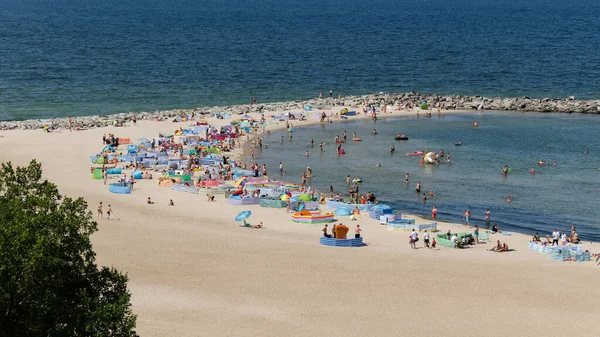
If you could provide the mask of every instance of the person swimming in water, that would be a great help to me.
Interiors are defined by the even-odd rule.
[[[381,163],[377,163],[376,166],[377,167],[381,167]]]
[[[390,153],[393,154],[395,151],[395,147],[393,144],[390,149]]]
[[[377,133],[376,129],[373,129],[372,133],[373,135],[377,135]]]

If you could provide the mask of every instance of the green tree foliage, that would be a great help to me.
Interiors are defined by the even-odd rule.
[[[42,179],[41,165],[34,160],[26,167],[13,168],[12,163],[2,164],[0,172],[0,336],[137,336],[134,330],[136,319],[131,310],[130,294],[127,288],[127,276],[112,268],[104,267],[98,269],[89,236],[97,230],[97,223],[92,220],[92,214],[87,209],[87,204],[82,198],[74,199],[61,196],[54,184]]]

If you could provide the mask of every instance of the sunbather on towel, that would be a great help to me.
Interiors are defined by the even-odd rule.
[[[494,251],[501,251],[501,250],[503,247],[500,242],[501,241],[497,240],[497,244],[492,248],[489,250]]]

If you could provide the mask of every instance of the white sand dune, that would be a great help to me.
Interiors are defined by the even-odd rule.
[[[591,263],[554,262],[549,256],[527,250],[528,237],[523,235],[497,236],[517,251],[509,253],[488,253],[491,243],[461,250],[445,249],[409,249],[408,233],[389,231],[366,217],[347,225],[361,224],[367,246],[360,248],[332,248],[319,245],[320,226],[292,223],[284,210],[229,206],[221,195],[215,203],[207,202],[205,196],[178,192],[156,186],[155,181],[140,181],[132,195],[111,194],[101,181],[91,179],[89,157],[100,150],[102,134],[110,132],[133,140],[172,131],[183,123],[139,121],[137,127],[97,129],[79,132],[5,131],[0,134],[0,160],[24,166],[34,157],[42,162],[45,177],[56,183],[63,194],[86,197],[93,211],[99,201],[112,206],[115,220],[99,219],[99,231],[92,237],[99,264],[115,266],[129,275],[135,313],[138,317],[138,332],[143,336],[487,336],[593,336],[599,331],[600,297],[600,268]],[[243,208],[252,210],[251,222],[262,221],[267,229],[240,228],[233,218]],[[438,228],[466,231],[461,225],[440,223]],[[157,204],[147,206],[144,201],[150,196]],[[168,199],[173,199],[176,207],[167,207]],[[210,123],[226,123],[230,120],[218,121],[211,118]]]

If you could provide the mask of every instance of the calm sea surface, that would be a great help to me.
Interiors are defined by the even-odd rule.
[[[337,192],[347,195],[346,176],[361,177],[364,181],[360,186],[361,193],[373,192],[384,202],[401,211],[430,216],[430,209],[435,204],[439,210],[439,220],[462,222],[462,215],[467,208],[471,208],[475,223],[483,227],[485,208],[491,209],[491,221],[499,223],[500,229],[531,233],[549,234],[555,227],[568,232],[572,223],[576,224],[580,235],[587,240],[600,241],[600,143],[597,139],[600,122],[597,116],[523,113],[485,112],[481,115],[446,115],[429,119],[412,117],[397,117],[370,121],[353,121],[296,129],[291,144],[285,132],[274,133],[265,139],[269,147],[258,153],[257,162],[267,164],[272,176],[277,176],[278,165],[281,160],[287,173],[286,180],[300,181],[301,172],[309,166],[313,169],[314,177],[308,182],[318,189],[326,191],[331,183]],[[419,157],[408,157],[404,154],[426,148],[436,151],[443,150],[452,154],[450,167],[444,161],[439,165],[419,165]],[[333,142],[336,135],[342,136],[345,129],[349,139],[354,131],[364,141],[344,144],[347,155],[337,156]],[[435,196],[424,203],[415,190],[417,181],[421,182],[423,191],[434,190]],[[393,140],[396,133],[405,133],[411,138],[405,142]],[[557,162],[557,166],[537,166],[538,160]],[[512,169],[506,178],[500,173],[505,164]],[[321,154],[318,146],[320,142],[330,142]],[[475,117],[481,123],[477,129],[470,126]],[[396,154],[390,155],[389,150],[392,145],[396,145]],[[410,173],[410,183],[406,185],[404,179],[406,173]],[[503,196],[513,196],[513,203],[506,202]],[[462,141],[462,147],[453,146],[458,139]],[[311,137],[316,142],[313,148],[309,146]],[[284,143],[279,142],[281,134],[285,137]],[[370,134],[374,127],[379,135]],[[535,176],[529,172],[535,166]],[[308,148],[309,158],[304,155]],[[590,154],[583,154],[587,148]],[[381,168],[375,166],[379,161]]]
[[[462,0],[458,1],[436,0],[337,0],[183,0],[161,1],[139,0],[2,0],[0,4],[0,120],[114,113],[249,102],[251,96],[263,102],[313,97],[332,88],[336,94],[419,91],[449,94],[473,94],[511,96],[575,96],[579,98],[600,98],[600,1],[594,0]]]

